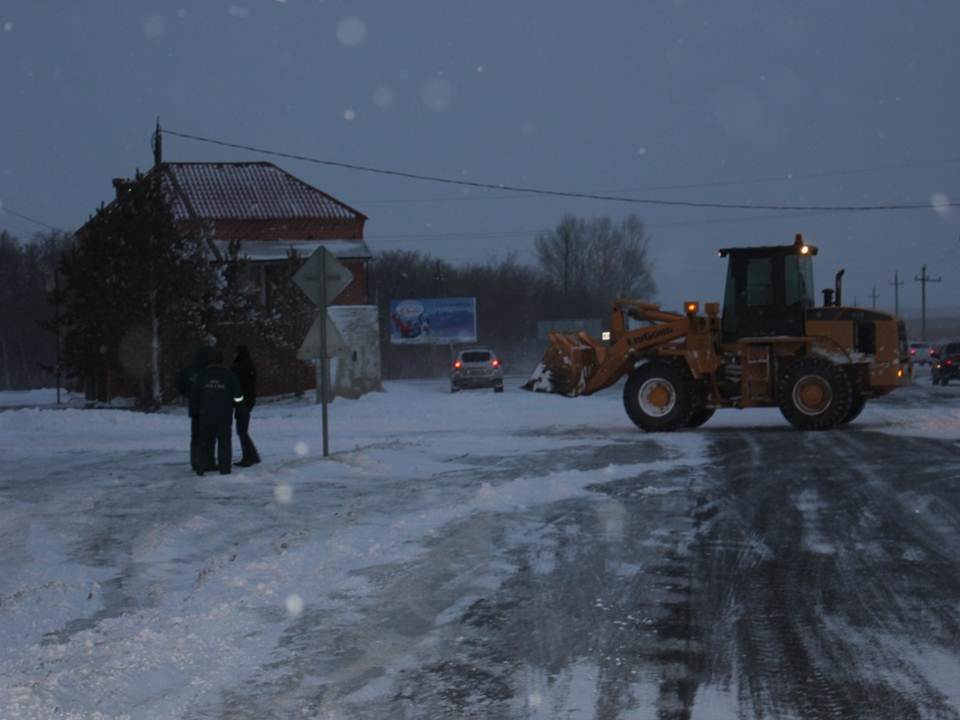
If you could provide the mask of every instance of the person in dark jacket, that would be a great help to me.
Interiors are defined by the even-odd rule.
[[[221,350],[215,349],[210,352],[208,365],[199,375],[194,385],[193,396],[197,408],[200,435],[201,457],[212,457],[216,446],[217,466],[221,474],[229,474],[231,470],[231,434],[234,409],[237,404],[244,401],[239,381],[232,371],[224,366],[224,356]],[[197,475],[201,475],[212,467],[196,469]]]
[[[199,418],[193,394],[193,388],[200,374],[207,365],[209,348],[201,347],[194,352],[191,364],[181,369],[176,378],[176,386],[179,393],[187,398],[190,421],[190,462],[193,470],[198,471],[213,467],[213,456],[204,457],[200,455],[200,441]]]
[[[256,400],[257,374],[248,347],[244,345],[237,345],[235,355],[232,366],[232,370],[239,380],[243,396],[243,401],[237,404],[235,412],[237,432],[242,451],[242,459],[235,464],[241,467],[247,467],[261,462],[257,449],[249,435],[250,416]]]

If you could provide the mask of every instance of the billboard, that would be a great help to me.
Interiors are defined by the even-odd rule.
[[[390,344],[444,344],[477,342],[477,327],[476,298],[470,298],[437,298],[393,300],[390,304]]]

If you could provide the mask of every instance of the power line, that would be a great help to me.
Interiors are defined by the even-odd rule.
[[[163,129],[163,133],[186,139],[268,155],[345,169],[382,175],[467,187],[523,193],[546,196],[621,202],[631,204],[724,209],[818,212],[859,212],[930,209],[930,203],[893,203],[873,205],[773,205],[742,203],[729,203],[633,198],[623,196],[551,190],[540,188],[469,181],[329,160],[271,150]],[[938,203],[938,207],[960,206],[958,202]]]
[[[4,205],[0,205],[0,210],[38,225],[56,231],[61,229],[46,223],[19,212],[15,211]]]
[[[10,221],[0,222],[0,227],[15,237],[22,233],[25,237],[30,235],[30,230],[25,227],[15,223],[11,223]]]
[[[647,186],[639,188],[629,188],[598,192],[634,193],[723,187],[781,182],[793,182],[831,177],[855,175],[892,170],[900,170],[919,167],[932,167],[960,163],[960,158],[951,158],[943,160],[928,160],[850,169],[842,169],[809,173],[791,173],[736,180],[654,186]],[[469,195],[432,198],[413,198],[386,200],[365,200],[357,202],[366,205],[416,203],[478,201],[523,199],[514,194],[508,195]]]

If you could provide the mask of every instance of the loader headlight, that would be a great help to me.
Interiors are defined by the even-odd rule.
[[[800,254],[805,255],[809,254],[810,252],[810,247],[806,245],[802,245],[800,248]]]
[[[612,336],[610,331],[603,331],[601,335],[603,341],[610,341]]]
[[[686,302],[685,307],[686,313],[690,315],[694,315],[698,312],[699,308],[699,304],[696,302]]]

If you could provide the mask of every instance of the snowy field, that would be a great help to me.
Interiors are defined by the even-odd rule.
[[[670,493],[705,462],[705,437],[726,429],[787,427],[778,410],[721,411],[700,431],[641,437],[651,448],[648,459],[601,458],[592,467],[563,463],[565,448],[606,448],[608,437],[639,438],[623,412],[619,388],[576,400],[519,392],[520,378],[507,378],[507,392],[475,391],[450,394],[445,380],[387,382],[384,391],[355,400],[337,399],[330,407],[331,458],[321,457],[321,409],[305,400],[257,405],[250,430],[265,462],[253,468],[196,478],[188,467],[188,422],[182,407],[151,415],[123,410],[20,408],[0,412],[0,676],[0,718],[129,718],[258,717],[244,706],[268,687],[276,717],[373,717],[397,692],[397,678],[424,653],[444,654],[429,630],[447,625],[472,602],[498,587],[511,570],[494,556],[447,566],[441,544],[449,526],[589,495],[594,484],[643,476],[646,494]],[[917,384],[867,408],[852,429],[960,440],[960,388],[931,388],[920,377]],[[436,564],[442,577],[428,589],[403,579],[401,570],[419,563]],[[365,639],[363,653],[327,646],[323,639],[346,628]],[[515,708],[518,717],[557,717],[536,692]],[[4,393],[0,405],[50,404],[49,391],[17,397]],[[307,638],[316,643],[311,664],[293,673]],[[589,696],[601,692],[588,671],[575,679]],[[321,704],[303,704],[312,686],[326,688]],[[374,603],[387,621],[368,625]],[[474,548],[461,548],[462,557],[480,557]],[[512,462],[515,472],[491,472]],[[489,542],[478,528],[476,544]]]
[[[16,391],[0,391],[0,408],[35,407],[57,405],[57,390],[53,388],[45,388],[43,389]],[[65,405],[74,405],[82,402],[82,396],[75,396],[65,390],[61,390],[60,397],[61,403]]]

